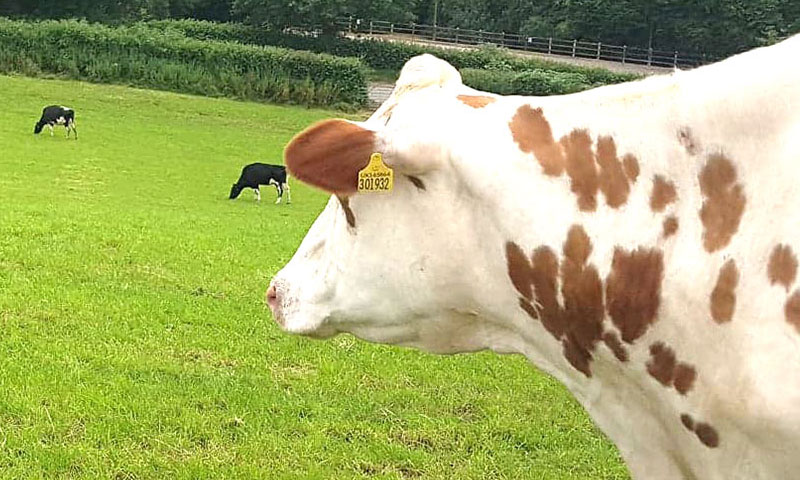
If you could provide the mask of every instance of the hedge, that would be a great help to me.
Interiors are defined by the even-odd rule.
[[[472,88],[504,95],[528,95],[541,96],[572,93],[598,86],[590,82],[587,76],[579,73],[557,72],[542,70],[532,70],[523,72],[465,69],[461,71],[463,82]]]
[[[612,72],[606,69],[580,67],[563,63],[513,55],[499,48],[488,46],[476,49],[448,49],[370,39],[356,39],[280,33],[261,28],[237,24],[190,20],[165,20],[147,23],[157,29],[177,31],[194,38],[224,40],[261,45],[271,45],[300,50],[329,53],[338,56],[359,58],[374,69],[399,71],[407,60],[419,54],[430,53],[449,62],[458,69],[483,69],[507,71],[549,71],[583,75],[591,85],[617,83],[637,79],[638,75]]]
[[[33,22],[17,21],[0,18],[0,72],[14,72],[32,75],[51,74],[104,83],[120,83],[211,96],[230,96],[236,98],[352,108],[362,106],[366,100],[366,70],[358,59],[338,58],[328,55],[220,41],[195,39],[171,30],[160,30],[142,25],[113,27],[70,20]]]

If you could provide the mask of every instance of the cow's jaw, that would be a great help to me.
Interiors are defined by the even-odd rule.
[[[397,178],[394,192],[388,196],[353,197],[349,203],[355,213],[355,226],[349,225],[342,201],[334,195],[315,222],[290,262],[275,276],[269,288],[267,301],[278,324],[287,332],[324,339],[343,331],[372,342],[413,346],[435,352],[473,351],[480,348],[469,338],[448,338],[443,334],[460,325],[478,324],[480,306],[471,304],[482,277],[464,267],[464,258],[470,258],[476,270],[486,271],[478,243],[481,237],[458,235],[457,232],[474,231],[476,223],[474,209],[467,204],[442,195],[453,190],[451,184],[446,188],[437,188],[437,179],[427,179],[427,191],[421,192],[407,179]]]

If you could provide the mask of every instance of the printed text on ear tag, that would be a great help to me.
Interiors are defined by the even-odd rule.
[[[393,170],[384,164],[381,153],[373,153],[370,158],[369,164],[363,169],[359,171],[358,178],[358,192],[371,193],[382,193],[391,192],[393,188]]]

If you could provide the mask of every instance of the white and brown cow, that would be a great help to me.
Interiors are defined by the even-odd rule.
[[[413,58],[404,68],[391,98],[364,123],[328,119],[295,136],[284,155],[293,176],[334,194],[290,262],[274,278],[266,295],[275,318],[286,331],[321,338],[347,331],[369,341],[411,346],[442,353],[482,350],[521,353],[565,384],[620,450],[634,477],[645,479],[784,479],[800,477],[800,282],[797,278],[800,224],[800,66],[800,36],[705,67],[561,97],[502,97],[471,90],[450,65],[429,55]],[[395,188],[390,194],[356,194],[356,177],[376,151],[395,171]]]

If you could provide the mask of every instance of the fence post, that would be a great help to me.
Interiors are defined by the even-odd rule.
[[[455,43],[459,44],[459,27],[456,27],[455,30]]]
[[[626,57],[627,45],[624,45],[623,48],[622,58],[622,62],[623,64],[626,63]]]
[[[392,22],[390,25],[390,33],[393,34],[394,34],[394,25]]]
[[[597,53],[596,57],[599,61],[601,54],[601,42],[598,42],[597,47]]]
[[[574,39],[573,42],[572,53],[572,57],[575,57],[576,55],[577,39]]]
[[[675,50],[673,60],[673,64],[674,68],[677,68],[678,58],[678,52],[676,51]]]
[[[350,33],[353,33],[353,19],[352,14],[350,17],[349,15],[348,25],[348,29]]]
[[[437,35],[437,25],[433,25],[433,29],[432,40],[435,41],[436,41]]]
[[[374,21],[370,20],[369,29],[369,34],[372,35],[373,33],[373,22]]]
[[[650,66],[651,66],[652,62],[652,58],[653,50],[652,48],[648,48],[648,52],[647,65]]]
[[[411,32],[412,40],[414,39],[415,31],[415,24],[413,21],[411,24]]]
[[[548,54],[552,54],[552,45],[553,41],[552,37],[549,37],[548,42]]]

